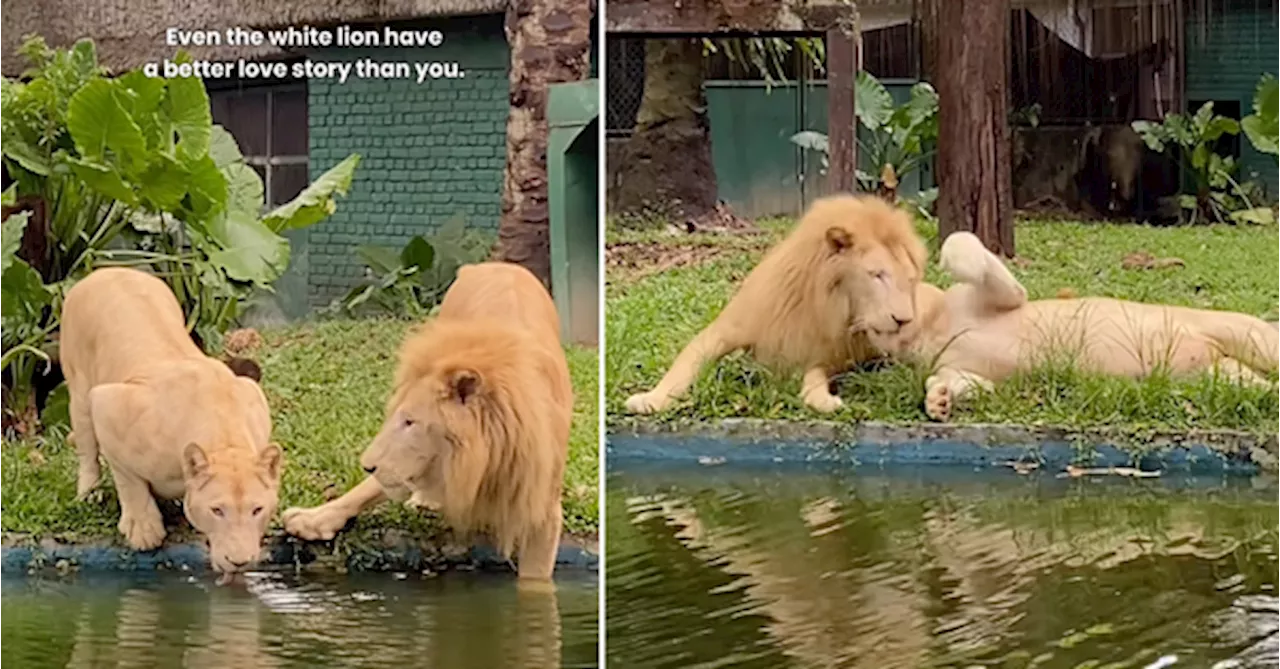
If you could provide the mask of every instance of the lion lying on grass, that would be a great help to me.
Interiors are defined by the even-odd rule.
[[[872,343],[885,353],[933,364],[933,372],[926,382],[926,413],[935,420],[946,421],[955,402],[976,388],[990,389],[992,384],[1058,355],[1080,369],[1117,376],[1141,378],[1161,369],[1176,376],[1213,371],[1242,384],[1270,385],[1263,375],[1276,370],[1280,345],[1280,331],[1273,325],[1247,314],[1132,302],[1107,298],[1082,298],[1027,301],[1025,290],[996,256],[989,252],[973,234],[962,232],[950,235],[942,246],[939,263],[957,282],[945,292],[929,284],[920,284],[917,297],[919,319],[900,333],[889,336],[871,335]]]
[[[95,271],[68,291],[62,314],[60,353],[70,397],[71,436],[79,461],[77,496],[83,500],[100,481],[99,452],[110,464],[121,507],[119,529],[134,550],[151,550],[161,545],[166,533],[155,498],[182,498],[184,511],[193,526],[208,537],[212,566],[225,574],[241,570],[258,559],[265,530],[276,509],[282,450],[269,442],[272,426],[266,398],[256,382],[236,375],[224,362],[204,355],[189,337],[180,304],[162,280],[134,269],[108,268]]]
[[[783,369],[803,371],[803,401],[818,412],[832,412],[843,406],[840,399],[829,392],[829,377],[876,355],[861,332],[892,334],[915,318],[915,290],[923,275],[926,252],[907,214],[878,198],[842,195],[817,200],[789,236],[766,254],[719,316],[683,349],[668,372],[652,390],[629,397],[625,406],[633,413],[659,412],[688,390],[703,365],[736,350],[746,349],[763,364]],[[858,333],[849,337],[850,322]]]
[[[554,304],[540,282],[522,266],[504,263],[484,263],[462,267],[442,303],[438,316],[405,339],[383,427],[361,457],[361,465],[371,476],[337,500],[311,509],[288,509],[283,515],[286,532],[308,540],[330,540],[352,517],[389,496],[401,498],[411,493],[413,503],[438,508],[451,526],[460,531],[475,529],[491,532],[502,555],[517,554],[520,578],[548,579],[552,574],[562,528],[561,489],[574,403],[567,362],[559,339],[559,322]]]

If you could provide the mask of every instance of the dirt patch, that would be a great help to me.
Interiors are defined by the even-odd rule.
[[[1156,269],[1162,269],[1174,267],[1185,267],[1185,261],[1177,257],[1159,258],[1145,251],[1137,251],[1124,256],[1121,263],[1123,269],[1130,270],[1141,269],[1145,270]]]
[[[654,274],[678,268],[707,262],[725,253],[728,249],[712,245],[689,246],[675,246],[654,242],[622,242],[610,245],[606,249],[605,255],[607,272],[610,278],[632,281]]]

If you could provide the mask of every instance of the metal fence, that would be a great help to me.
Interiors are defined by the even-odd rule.
[[[645,38],[623,38],[610,36],[606,42],[607,68],[606,115],[606,132],[608,136],[627,136],[634,128],[643,92],[645,61]]]

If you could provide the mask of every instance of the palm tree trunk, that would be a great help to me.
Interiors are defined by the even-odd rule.
[[[661,218],[695,227],[719,227],[738,224],[737,219],[719,204],[716,176],[712,160],[706,97],[703,89],[704,77],[701,39],[650,39],[646,41],[644,87],[634,131],[620,154],[620,171],[613,195],[615,214],[646,219]]]
[[[506,13],[505,30],[511,54],[509,81],[510,108],[507,125],[507,146],[502,197],[502,213],[494,258],[524,266],[550,286],[550,259],[547,155],[548,128],[546,117],[549,84],[582,80],[589,71],[590,28],[594,3],[580,0],[510,0]]]
[[[1007,108],[1007,46],[1009,31],[1010,0],[935,0],[938,19],[937,45],[937,88],[939,95],[939,145],[937,158],[939,239],[961,230],[975,233],[992,252],[1011,258],[1014,254],[1009,136]]]

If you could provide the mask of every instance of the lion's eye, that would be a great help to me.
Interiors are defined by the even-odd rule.
[[[223,507],[214,507],[211,512],[217,517],[222,518],[226,515]]]
[[[882,270],[879,270],[871,272],[872,277],[877,280],[885,280],[887,277],[887,272]]]
[[[417,423],[414,419],[405,417],[402,422],[402,427],[407,429],[412,427]]]
[[[256,517],[257,516],[258,516],[263,512],[264,508],[261,506],[256,506],[252,511],[252,515]]]

